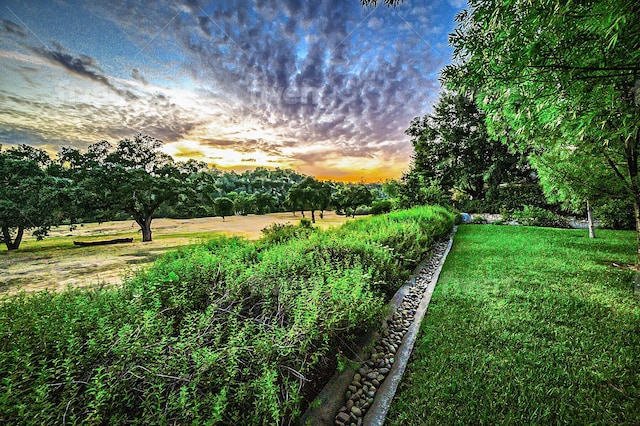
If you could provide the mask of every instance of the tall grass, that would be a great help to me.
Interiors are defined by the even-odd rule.
[[[443,208],[429,207],[356,221],[336,230],[295,233],[298,237],[252,243],[238,239],[222,239],[166,255],[145,272],[138,274],[117,290],[68,291],[58,294],[21,295],[4,301],[0,307],[0,423],[177,424],[203,423],[248,424],[285,424],[296,420],[322,383],[335,370],[336,354],[347,350],[358,337],[375,326],[385,312],[385,302],[406,277],[415,262],[427,255],[432,242],[450,232],[454,217]]]

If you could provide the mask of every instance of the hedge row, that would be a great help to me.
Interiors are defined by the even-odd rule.
[[[0,304],[0,423],[5,424],[198,424],[284,424],[297,419],[322,384],[335,370],[337,353],[347,353],[358,337],[375,326],[385,313],[385,303],[406,278],[416,261],[427,256],[434,239],[445,236],[453,226],[454,216],[440,207],[425,207],[350,222],[335,230],[289,233],[293,238],[269,239],[254,244],[240,239],[218,239],[207,244],[166,255],[146,271],[132,278],[117,290],[102,289],[17,296]]]

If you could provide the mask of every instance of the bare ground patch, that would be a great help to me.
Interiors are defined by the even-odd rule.
[[[124,277],[149,264],[166,252],[187,245],[201,243],[221,234],[238,236],[250,239],[258,239],[261,235],[261,230],[273,223],[297,223],[301,217],[299,213],[294,216],[290,213],[277,213],[267,215],[231,216],[222,221],[221,217],[190,219],[155,219],[152,224],[153,242],[143,243],[137,225],[132,221],[126,221],[85,224],[72,231],[67,227],[55,227],[45,240],[38,242],[31,236],[26,237],[19,251],[8,252],[4,247],[0,249],[0,295],[10,295],[22,291],[32,292],[44,290],[58,291],[69,287],[78,288],[87,288],[100,285],[112,286],[121,284]],[[134,243],[89,247],[78,247],[73,245],[73,241],[92,241],[116,237],[134,237]],[[317,219],[316,227],[326,228],[344,223],[347,219],[332,212],[325,214],[324,219]]]

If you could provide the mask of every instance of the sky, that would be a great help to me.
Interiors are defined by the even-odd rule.
[[[358,0],[273,0],[83,1],[51,0],[44,1],[0,0],[0,142],[5,148],[22,143],[47,150],[53,156],[63,145],[83,150],[89,145],[105,139],[113,144],[141,132],[164,141],[163,149],[179,161],[196,159],[226,170],[244,170],[257,167],[289,168],[318,178],[348,181],[379,181],[398,177],[408,169],[413,146],[404,132],[413,118],[430,112],[440,93],[439,70],[452,59],[447,39],[454,26],[454,15],[465,6],[464,0],[406,0],[397,8],[362,6]]]

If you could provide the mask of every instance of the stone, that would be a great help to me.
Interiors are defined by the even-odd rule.
[[[351,409],[351,413],[353,413],[356,417],[360,417],[362,416],[362,412],[361,409],[355,406],[354,405]]]
[[[384,380],[385,376],[383,375],[378,375],[376,379],[380,382],[382,382]]]
[[[390,368],[380,368],[379,370],[380,374],[384,374],[384,375],[388,374],[390,370],[388,369]]]
[[[338,421],[344,424],[350,420],[350,415],[344,412],[340,412],[336,417],[336,421]]]
[[[358,388],[362,387],[362,383],[361,385],[360,381],[355,381],[355,380],[350,384],[356,387],[357,388]]]
[[[377,387],[381,384],[380,383],[377,379],[373,379],[375,380],[372,380],[372,384]]]
[[[346,408],[349,412],[351,409],[354,405],[354,401],[352,400],[348,400],[346,403]]]
[[[357,392],[357,388],[355,386],[351,385],[350,384],[348,388],[352,393],[356,393]]]
[[[362,378],[362,376],[358,373],[357,372],[354,376],[354,381],[360,382]]]
[[[372,380],[370,379],[375,379],[377,376],[377,372],[371,372],[366,375],[367,379]]]

